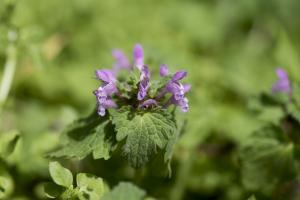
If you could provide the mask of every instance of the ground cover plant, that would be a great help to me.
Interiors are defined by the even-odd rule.
[[[295,0],[280,1],[240,0],[140,0],[113,0],[107,1],[85,0],[53,0],[49,1],[27,0],[1,0],[0,5],[0,199],[9,200],[55,199],[106,200],[234,200],[300,200],[299,174],[300,84],[299,35],[300,31],[299,2]]]

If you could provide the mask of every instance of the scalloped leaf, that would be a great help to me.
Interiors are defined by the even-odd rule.
[[[250,137],[242,147],[240,153],[241,163],[242,181],[244,185],[248,190],[255,191],[261,191],[266,194],[270,194],[275,189],[277,184],[286,179],[291,178],[295,175],[294,151],[294,147],[292,143],[285,142],[279,135],[284,134],[281,130],[275,127],[266,127],[255,133]]]
[[[109,120],[105,117],[99,117],[94,111],[91,115],[86,118],[81,119],[75,122],[65,131],[64,136],[67,143],[61,148],[49,154],[50,157],[56,157],[73,158],[82,159],[92,153],[94,159],[100,159],[102,158],[106,160],[110,158],[110,154],[115,148],[116,142],[114,136],[112,127]]]
[[[176,133],[176,125],[173,119],[171,114],[167,111],[163,109],[158,109],[150,111],[135,111],[125,108],[119,111],[112,110],[111,113],[112,117],[112,121],[115,126],[115,129],[117,133],[116,137],[117,141],[125,140],[125,143],[123,147],[123,153],[127,158],[129,162],[133,167],[137,168],[146,164],[157,151],[159,149],[165,149],[169,142],[174,143],[174,141],[170,139],[173,138]]]

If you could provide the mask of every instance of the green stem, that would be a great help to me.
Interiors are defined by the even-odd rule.
[[[1,111],[3,106],[8,96],[11,86],[14,75],[16,69],[17,59],[17,51],[16,44],[17,34],[16,32],[11,30],[8,35],[9,40],[9,44],[7,48],[6,55],[6,61],[4,67],[4,71],[3,76],[0,87],[0,113]]]
[[[176,181],[170,193],[170,199],[175,200],[179,200],[183,199],[185,190],[186,189],[187,179],[189,176],[189,175],[193,161],[193,149],[188,149],[183,159],[181,159],[179,166],[178,172],[178,176],[176,177]]]

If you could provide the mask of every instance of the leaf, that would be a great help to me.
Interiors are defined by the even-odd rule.
[[[287,143],[281,140],[278,136],[277,129],[271,127],[260,130],[262,131],[256,133],[250,138],[247,141],[243,146],[240,153],[241,163],[242,181],[246,189],[254,191],[260,191],[266,194],[270,194],[275,188],[278,183],[294,176],[295,170],[294,157],[293,153],[294,147],[292,143]],[[279,132],[282,134],[284,132]]]
[[[79,191],[83,193],[81,196],[81,199],[92,200],[99,200],[100,198],[103,194],[105,190],[102,178],[97,177],[93,175],[84,173],[80,173],[78,174],[77,175],[77,186],[79,187]]]
[[[104,196],[100,199],[103,200],[126,200],[124,199],[133,200],[142,200],[145,196],[146,195],[145,191],[144,191],[132,184],[130,183],[122,182],[117,185],[117,186],[113,188],[113,190],[108,193],[104,194]]]
[[[269,122],[276,125],[276,124],[280,124],[280,122],[284,117],[285,115],[282,109],[283,108],[272,106],[265,106],[262,110],[259,116],[257,117],[261,120],[265,122]]]
[[[80,200],[78,196],[79,191],[78,190],[77,188],[74,189],[71,187],[67,189],[61,194],[59,199],[66,200]]]
[[[0,157],[2,157],[4,158],[10,155],[14,150],[19,139],[19,134],[16,132],[12,132],[10,133],[1,134],[0,137]]]
[[[127,158],[130,163],[133,167],[137,168],[142,166],[149,161],[152,156],[157,152],[157,148],[164,149],[170,140],[176,132],[176,127],[175,123],[172,118],[171,114],[167,111],[163,109],[158,109],[150,111],[133,111],[129,109],[125,109],[118,111],[111,111],[112,119],[114,125],[117,133],[116,137],[118,142],[127,139],[123,147],[123,153]]]
[[[57,162],[50,162],[49,167],[50,174],[55,183],[61,186],[63,186],[67,188],[71,187],[73,183],[73,177],[71,171],[70,171],[62,166]]]
[[[110,158],[110,153],[114,150],[115,146],[115,139],[111,133],[113,130],[110,123],[107,118],[99,116],[93,112],[89,117],[77,121],[64,133],[67,141],[65,145],[60,149],[49,154],[50,157],[58,157],[73,158],[82,159],[92,153],[95,160],[103,158],[106,160]]]
[[[12,193],[14,189],[14,185],[13,180],[6,170],[0,166],[0,199],[5,199],[9,197]]]
[[[247,199],[249,200],[256,200],[255,196],[253,194],[252,196]]]
[[[45,183],[44,186],[44,191],[46,195],[46,197],[51,198],[55,198],[59,197],[64,191],[66,189],[62,187],[53,183],[49,182],[50,183]]]
[[[299,124],[300,122],[300,109],[293,103],[291,103],[287,105],[287,111],[294,119],[298,121]]]

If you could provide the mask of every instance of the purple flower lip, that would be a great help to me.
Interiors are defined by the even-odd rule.
[[[276,73],[278,77],[278,79],[274,84],[272,88],[272,93],[276,93],[281,92],[288,94],[290,94],[291,90],[290,82],[288,76],[288,75],[285,70],[281,68],[277,68],[276,71]]]

